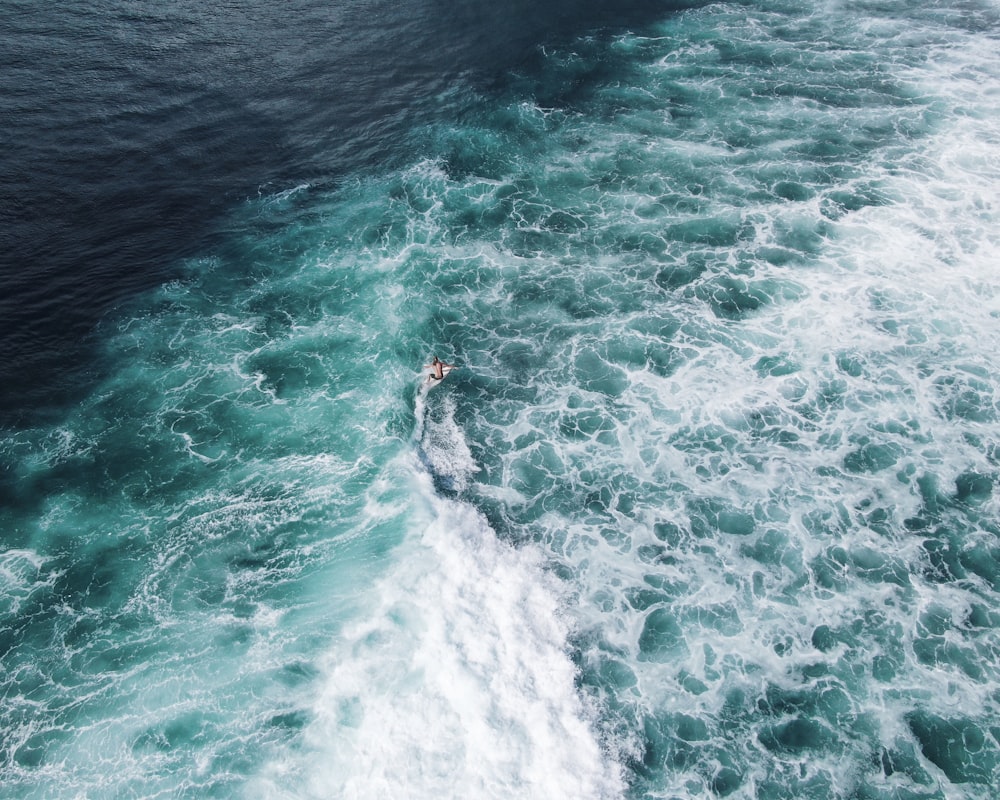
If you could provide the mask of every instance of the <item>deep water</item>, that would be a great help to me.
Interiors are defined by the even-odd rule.
[[[992,798],[1000,781],[1000,528],[996,487],[1000,457],[1000,9],[994,3],[764,2],[707,4],[239,3],[220,8],[81,1],[59,9],[8,1],[0,28],[0,107],[10,138],[2,185],[3,427],[0,431],[0,785],[9,797]],[[420,372],[434,353],[461,368],[432,388]]]

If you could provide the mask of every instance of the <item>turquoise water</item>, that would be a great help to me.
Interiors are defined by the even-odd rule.
[[[692,8],[630,33],[597,34],[541,49],[538,64],[488,88],[461,79],[435,97],[441,114],[408,131],[406,164],[359,170],[335,186],[293,185],[235,208],[217,247],[184,263],[181,275],[102,322],[101,382],[54,424],[4,433],[0,634],[3,650],[0,779],[14,797],[989,798],[1000,780],[1000,535],[997,517],[1000,319],[1000,12],[994,4],[831,3],[808,11],[781,2]],[[419,371],[434,353],[463,367],[430,391]]]

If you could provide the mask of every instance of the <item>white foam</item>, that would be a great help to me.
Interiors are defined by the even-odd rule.
[[[604,754],[591,726],[589,711],[575,691],[575,668],[567,653],[567,632],[556,588],[531,550],[518,551],[499,542],[482,515],[469,504],[436,496],[429,476],[408,456],[396,467],[395,478],[411,483],[413,502],[406,519],[413,536],[397,551],[395,564],[370,593],[371,610],[345,629],[324,660],[324,678],[300,755],[283,754],[268,765],[250,789],[255,796],[287,797],[406,798],[472,797],[481,798],[607,798],[620,796],[623,789],[618,767]]]
[[[458,424],[455,420],[455,401],[449,396],[442,401],[440,409],[426,419],[423,427],[421,439],[421,449],[425,457],[427,465],[433,475],[449,489],[458,492],[464,491],[468,486],[471,479],[479,469]]]
[[[32,550],[24,549],[12,549],[0,553],[0,615],[6,616],[18,614],[22,605],[37,590],[52,586],[55,580],[60,575],[58,571],[43,572],[43,568],[50,559]]]

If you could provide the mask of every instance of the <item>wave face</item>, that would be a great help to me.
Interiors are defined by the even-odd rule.
[[[544,28],[546,43],[514,65],[498,62],[492,81],[462,68],[417,98],[431,109],[394,124],[393,159],[338,163],[336,180],[296,180],[233,208],[203,250],[101,322],[94,335],[94,381],[39,424],[3,430],[0,520],[0,780],[10,797],[533,798],[989,798],[1000,781],[1000,511],[995,489],[1000,459],[1000,293],[1000,10],[992,3],[757,3],[636,11],[628,32],[600,16],[588,35],[557,36],[558,14]],[[434,353],[462,367],[432,389],[418,372]]]

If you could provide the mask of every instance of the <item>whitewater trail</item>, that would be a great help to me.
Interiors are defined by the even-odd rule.
[[[455,402],[449,395],[429,404],[426,382],[415,391],[413,444],[386,473],[385,482],[403,481],[408,485],[407,538],[394,555],[394,563],[368,594],[369,612],[346,626],[323,660],[321,685],[313,708],[314,720],[304,734],[303,764],[274,763],[251,788],[270,797],[421,798],[617,798],[625,791],[619,766],[604,752],[594,732],[592,710],[583,703],[575,688],[576,670],[567,652],[568,628],[560,607],[560,591],[533,548],[516,549],[500,541],[482,513],[450,492],[440,493],[434,483],[445,477],[451,486],[464,484],[476,467],[454,416]],[[368,513],[385,513],[374,497]]]

